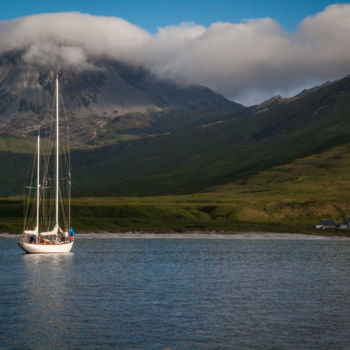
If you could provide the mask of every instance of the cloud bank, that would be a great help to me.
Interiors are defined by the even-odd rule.
[[[68,13],[42,14],[0,22],[0,52],[19,49],[24,50],[24,60],[30,63],[49,64],[58,64],[86,69],[93,69],[92,57],[105,57],[124,61],[136,65],[141,65],[161,77],[170,78],[182,83],[208,86],[229,98],[247,104],[252,104],[278,93],[289,95],[305,87],[350,74],[350,5],[330,5],[324,11],[303,19],[296,32],[288,33],[275,21],[270,18],[248,20],[242,23],[217,22],[208,27],[190,23],[159,28],[157,34],[152,34],[120,18],[94,16],[72,12]]]

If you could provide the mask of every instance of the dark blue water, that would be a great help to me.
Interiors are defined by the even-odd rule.
[[[76,242],[73,253],[68,255],[23,255],[13,239],[0,239],[0,349],[297,349],[350,349],[350,241],[298,240],[146,239],[108,239],[96,240],[79,238]]]

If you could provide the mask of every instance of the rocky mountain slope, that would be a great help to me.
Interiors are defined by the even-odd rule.
[[[94,67],[89,70],[79,71],[72,69],[60,72],[60,82],[65,107],[69,116],[74,141],[82,145],[86,143],[94,144],[109,139],[114,139],[120,134],[140,134],[144,135],[162,132],[170,132],[184,124],[192,122],[191,116],[205,114],[204,121],[215,121],[217,116],[214,112],[227,111],[234,112],[243,111],[244,107],[228,100],[207,88],[198,86],[182,86],[170,81],[160,80],[142,68],[133,66],[120,62],[97,58],[94,62]],[[37,129],[39,123],[42,127],[49,120],[48,116],[52,109],[55,71],[52,67],[25,63],[20,52],[8,52],[0,56],[0,129],[2,133],[19,136],[31,134]],[[197,124],[203,122],[197,118]]]

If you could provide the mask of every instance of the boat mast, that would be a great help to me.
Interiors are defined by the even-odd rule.
[[[59,226],[58,227],[59,216],[58,218],[59,213],[58,210],[59,202],[59,89],[58,74],[56,74],[56,225],[57,231]]]
[[[39,241],[39,220],[40,200],[40,130],[39,128],[37,139],[37,179],[36,198],[36,222],[37,238]]]

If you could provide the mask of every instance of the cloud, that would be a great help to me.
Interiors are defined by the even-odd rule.
[[[270,18],[253,19],[240,23],[230,23],[218,22],[206,27],[192,23],[183,23],[179,25],[159,28],[157,33],[152,35],[143,29],[120,18],[95,16],[72,12],[68,13],[42,14],[0,22],[0,52],[21,48],[25,52],[23,57],[27,62],[52,65],[59,64],[85,69],[93,69],[92,58],[101,56],[120,60],[145,67],[160,77],[173,79],[179,82],[207,86],[223,94],[228,98],[248,104],[257,102],[278,93],[288,95],[306,87],[350,73],[350,4],[328,6],[324,11],[304,19],[295,33],[288,33],[275,21]]]

